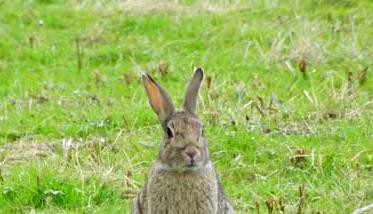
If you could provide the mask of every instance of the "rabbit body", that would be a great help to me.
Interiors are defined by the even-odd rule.
[[[180,111],[176,111],[168,94],[149,76],[143,76],[143,82],[152,108],[157,115],[164,131],[164,138],[160,147],[160,152],[156,161],[151,170],[149,178],[143,189],[138,196],[134,205],[133,214],[234,214],[233,209],[226,197],[220,184],[212,163],[209,158],[207,142],[204,138],[203,131],[203,126],[194,112],[196,107],[198,91],[200,87],[203,77],[203,73],[202,69],[197,69],[188,87],[184,104],[184,109]]]
[[[167,213],[182,214],[217,214],[218,187],[215,173],[210,163],[203,171],[181,172],[170,172],[160,169],[154,168],[147,186],[147,199],[148,203],[147,210],[147,214]]]

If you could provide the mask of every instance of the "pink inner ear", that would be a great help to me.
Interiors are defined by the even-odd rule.
[[[155,112],[156,111],[158,114],[163,108],[163,103],[161,99],[162,99],[159,91],[156,85],[154,85],[151,81],[147,80],[145,82],[145,86],[148,93],[150,102]]]

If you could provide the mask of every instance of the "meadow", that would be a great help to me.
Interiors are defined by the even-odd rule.
[[[187,82],[196,66],[204,67],[206,75],[197,111],[204,125],[212,159],[228,195],[238,213],[350,213],[373,202],[373,3],[369,0],[306,0],[263,1],[251,0],[212,1],[192,0],[159,1],[31,0],[0,0],[0,213],[130,213],[133,199],[143,185],[151,165],[157,156],[162,130],[150,107],[140,79],[142,73],[150,73],[169,93],[180,107]]]

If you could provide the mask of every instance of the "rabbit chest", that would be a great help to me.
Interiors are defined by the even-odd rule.
[[[170,172],[164,171],[153,173],[147,187],[147,214],[217,214],[218,204],[218,187],[215,173],[212,168],[202,172]]]

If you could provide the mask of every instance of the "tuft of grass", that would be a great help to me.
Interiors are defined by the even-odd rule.
[[[202,66],[206,69],[207,80],[201,92],[198,112],[205,125],[212,158],[230,199],[238,213],[266,212],[303,213],[348,213],[373,201],[372,181],[373,159],[373,116],[372,38],[373,6],[369,0],[353,1],[315,1],[207,1],[193,0],[171,1],[67,1],[51,0],[29,1],[0,1],[0,213],[25,213],[29,212],[58,213],[129,213],[133,199],[145,181],[149,168],[156,157],[162,133],[155,116],[150,109],[139,78],[141,72],[149,73],[169,91],[177,104],[181,104],[186,82],[190,77],[193,67]]]

